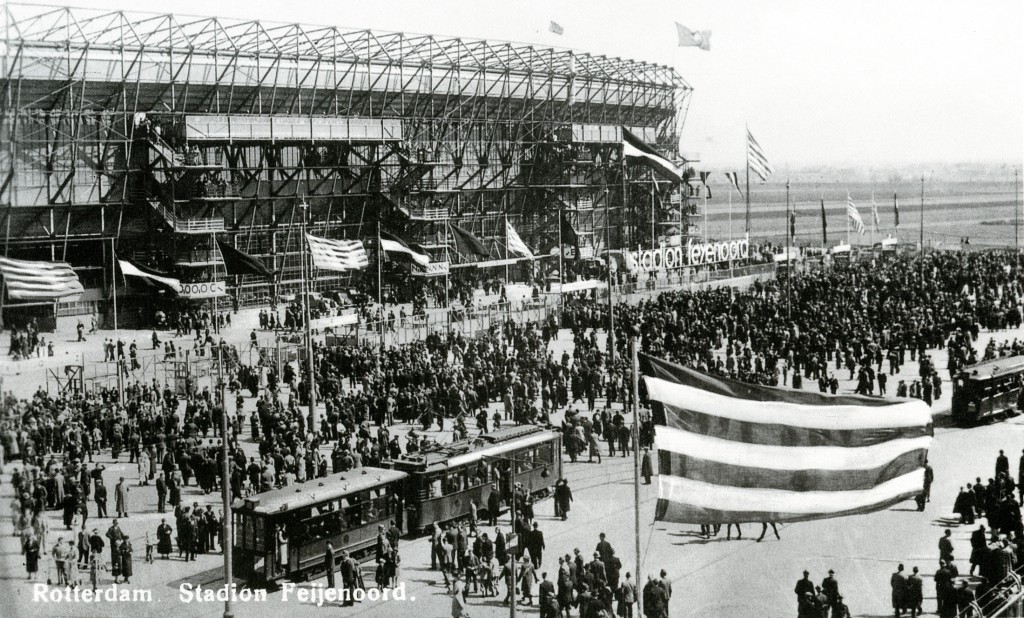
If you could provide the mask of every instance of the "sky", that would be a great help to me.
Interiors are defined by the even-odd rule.
[[[751,130],[776,168],[822,165],[896,166],[923,163],[1021,163],[1024,155],[1024,4],[1021,0],[962,1],[958,0],[566,0],[359,0],[238,1],[175,0],[173,13],[459,36],[573,48],[592,53],[672,65],[693,88],[679,149],[709,167],[742,167],[745,159],[745,125]],[[167,13],[167,2],[150,0],[76,0],[74,6]],[[712,32],[710,51],[678,47],[674,23]],[[565,28],[562,37],[547,31],[551,20]]]

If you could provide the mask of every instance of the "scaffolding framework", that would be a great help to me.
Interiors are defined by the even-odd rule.
[[[272,287],[259,280],[227,281],[229,291],[242,302],[295,291],[300,283],[299,204],[310,205],[310,233],[331,237],[373,239],[378,225],[423,244],[438,262],[463,267],[481,258],[459,254],[448,232],[448,221],[482,236],[495,260],[507,258],[503,221],[507,215],[526,242],[543,253],[557,245],[559,216],[566,216],[579,234],[583,258],[604,250],[653,243],[657,220],[693,210],[687,190],[651,182],[646,169],[622,164],[620,126],[624,126],[678,160],[678,139],[692,89],[672,67],[531,45],[422,35],[205,18],[8,4],[3,8],[0,43],[0,225],[5,255],[71,261],[87,288],[109,291],[112,249],[191,282],[216,278],[215,237],[262,258],[282,275]],[[318,272],[318,289],[347,286],[349,276]]]

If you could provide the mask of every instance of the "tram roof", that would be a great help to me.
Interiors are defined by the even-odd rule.
[[[1013,374],[1024,373],[1024,356],[1017,356],[1015,357],[1006,357],[995,359],[964,368],[964,372],[969,378],[977,380],[986,380]]]
[[[234,511],[243,511],[266,515],[275,514],[329,501],[354,493],[371,489],[399,481],[407,477],[405,473],[395,470],[372,467],[362,467],[339,474],[315,479],[252,496],[244,499],[241,505],[234,507]]]
[[[479,437],[475,440],[457,442],[438,450],[419,453],[412,456],[404,456],[395,463],[400,467],[407,470],[414,469],[418,472],[431,472],[465,464],[488,457],[495,457],[503,453],[550,441],[556,432],[534,425],[524,425],[504,428]]]

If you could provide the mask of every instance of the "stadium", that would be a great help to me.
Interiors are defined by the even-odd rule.
[[[123,326],[145,326],[154,308],[207,303],[214,297],[238,307],[260,305],[298,292],[303,280],[302,231],[324,238],[363,240],[371,258],[369,268],[348,272],[315,272],[315,291],[357,290],[387,298],[443,278],[506,276],[521,281],[601,270],[604,251],[682,243],[699,229],[689,221],[698,214],[699,186],[679,152],[679,137],[692,89],[673,68],[639,61],[522,44],[410,34],[182,16],[84,10],[8,4],[3,10],[0,91],[0,228],[7,258],[70,263],[85,290],[77,300],[38,298],[26,303],[7,294],[2,314],[9,324],[34,317],[44,325],[59,317],[98,315],[108,325],[112,295],[117,294]],[[683,184],[659,181],[649,168],[624,163],[623,126],[686,170]],[[378,262],[380,231],[402,238],[431,256],[428,268]],[[225,275],[217,240],[258,258],[276,273],[274,279]],[[175,292],[118,275],[114,256],[182,282]],[[560,245],[567,260],[524,260],[509,252],[506,233],[510,224],[537,256],[558,255]],[[451,232],[456,228],[480,240],[487,251],[466,252]]]

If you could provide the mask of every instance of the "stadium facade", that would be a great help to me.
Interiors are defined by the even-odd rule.
[[[466,267],[507,264],[506,219],[536,253],[556,252],[563,217],[578,234],[578,259],[600,257],[603,251],[679,241],[697,229],[688,220],[698,212],[693,187],[660,182],[646,167],[622,164],[622,125],[681,164],[677,143],[692,89],[674,69],[645,62],[505,42],[205,18],[7,4],[4,8],[0,56],[0,230],[6,257],[71,262],[87,290],[80,301],[56,306],[60,314],[103,312],[110,297],[114,253],[192,283],[217,283],[242,306],[297,291],[301,282],[301,222],[312,235],[366,240],[372,259],[379,227],[421,245],[431,254],[432,266],[418,276],[458,275]],[[215,238],[261,258],[279,274],[275,282],[224,276]],[[317,273],[317,290],[347,288],[362,279],[376,286],[376,267],[361,273]],[[463,255],[450,234],[449,222],[483,239],[490,256]],[[153,290],[119,283],[118,299],[139,311],[159,298]],[[182,296],[203,299],[210,294],[193,291]]]

